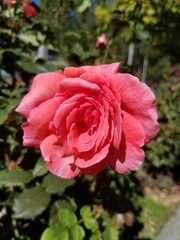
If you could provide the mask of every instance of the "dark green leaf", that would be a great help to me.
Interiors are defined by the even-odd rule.
[[[0,171],[0,185],[5,186],[20,186],[29,182],[33,179],[33,177],[29,172],[19,168],[19,167],[16,168],[10,171],[4,170]]]
[[[42,187],[38,186],[28,189],[26,189],[20,194],[15,198],[13,209],[15,214],[14,215],[15,218],[30,219],[35,217],[39,215],[45,210],[48,205],[50,201],[50,194],[43,189]]]
[[[68,187],[73,185],[75,181],[74,179],[63,179],[52,174],[48,174],[48,175],[44,177],[42,184],[47,190],[53,193],[60,193],[64,192],[64,190]]]
[[[11,92],[11,96],[15,96],[15,97],[20,95],[25,92],[25,88],[23,87],[18,87],[20,88],[16,88]]]
[[[21,54],[22,50],[21,48],[8,48],[3,50],[6,52],[10,52],[18,56]]]
[[[38,72],[38,68],[36,64],[30,61],[29,61],[23,60],[25,61],[18,61],[16,62],[18,66],[22,68],[23,70],[28,72],[31,73],[37,73]]]
[[[9,100],[5,103],[3,104],[5,105],[4,109],[0,109],[0,125],[1,125],[8,119],[9,115],[14,109],[18,104],[20,100],[21,99],[14,98]]]
[[[34,167],[32,172],[33,176],[37,177],[38,176],[42,176],[48,172],[48,170],[46,166],[45,161],[43,159],[39,159],[35,166],[36,167]]]
[[[2,125],[7,119],[9,115],[9,111],[6,109],[0,109],[0,125]]]
[[[5,95],[9,97],[11,95],[11,91],[8,89],[3,88],[2,90],[1,88],[1,92]]]

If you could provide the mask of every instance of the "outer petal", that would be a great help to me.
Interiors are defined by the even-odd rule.
[[[89,167],[80,169],[82,174],[86,174],[93,175],[97,174],[101,171],[105,169],[106,167],[110,165],[111,162],[109,158],[105,157],[107,158],[102,159],[102,161],[100,161],[100,162]]]
[[[144,152],[141,148],[144,144],[145,136],[143,128],[141,124],[133,117],[129,114],[123,111],[122,110],[123,119],[122,130],[123,132],[120,146],[119,150],[111,148],[109,155],[109,158],[112,158],[112,164],[116,171],[120,173],[124,173],[129,171],[138,169],[139,166],[144,159]]]
[[[86,71],[82,68],[76,67],[66,67],[64,70],[64,75],[68,78],[72,78],[81,77],[79,76],[85,72]]]
[[[69,67],[65,68],[64,73],[65,76],[68,77],[78,77],[85,72],[93,73],[97,73],[104,76],[105,77],[109,75],[113,75],[119,72],[119,69],[120,63],[113,63],[111,64],[107,64],[95,66],[91,66],[75,67]]]
[[[15,111],[21,114],[26,117],[28,117],[29,114],[32,109],[36,107],[41,103],[53,97],[59,90],[60,81],[65,77],[59,73],[53,72],[49,72],[51,73],[43,73],[39,74],[34,78],[30,92],[24,97],[20,104],[16,109]]]
[[[23,140],[23,144],[26,146],[39,146],[42,140],[50,134],[51,134],[51,132],[49,128],[49,125],[53,118],[55,114],[55,113],[59,106],[61,102],[61,98],[54,98],[44,102],[37,107],[32,110],[28,119],[28,122],[22,125],[24,132]]]
[[[118,99],[119,95],[120,95],[122,104],[121,106],[123,110],[124,110],[133,116],[140,122],[144,129],[146,137],[145,142],[147,142],[153,139],[157,134],[159,130],[159,125],[157,121],[157,113],[155,105],[155,98],[153,92],[148,88],[146,84],[141,83],[137,78],[129,74],[117,74],[117,75],[110,78],[109,79],[111,86],[112,90]]]
[[[49,171],[58,176],[64,178],[72,178],[77,176],[80,172],[80,171],[74,164],[74,157],[73,155],[67,156],[62,156],[61,151],[56,143],[57,141],[57,137],[54,135],[50,135],[50,136],[43,140],[43,141],[40,146],[40,147],[42,154],[46,161],[47,166],[49,170]]]
[[[106,64],[95,66],[84,66],[81,68],[90,73],[97,73],[105,77],[111,76],[117,74],[119,71],[120,64],[121,63],[117,62],[118,63]]]
[[[79,154],[75,161],[76,166],[78,166],[80,168],[86,168],[94,165],[101,162],[107,155],[109,151],[109,148],[110,144],[105,145],[107,146],[102,147],[99,151],[100,152],[95,152],[95,153],[91,151],[85,153]]]
[[[82,74],[81,77],[82,79],[87,80],[87,81],[97,85],[100,87],[104,86],[104,85],[108,87],[109,87],[109,83],[105,77],[98,73],[86,72]]]
[[[138,146],[142,147],[144,144],[145,139],[145,135],[144,130],[142,126],[138,121],[137,119],[136,119],[128,113],[122,110],[122,118],[123,116],[122,124],[122,130],[125,136],[126,140],[127,141]]]
[[[61,90],[67,90],[74,91],[72,90],[80,91],[78,90],[83,89],[85,91],[90,91],[94,94],[98,93],[100,90],[100,89],[97,84],[91,83],[87,82],[89,81],[84,80],[81,78],[67,78],[63,80],[62,80],[60,84]]]
[[[110,150],[109,159],[112,155],[112,165],[118,173],[125,173],[130,171],[137,170],[141,164],[145,157],[144,152],[140,147],[135,145],[131,145],[130,143],[126,143],[122,141],[121,146],[121,151],[119,151],[119,152],[115,149],[111,151]]]

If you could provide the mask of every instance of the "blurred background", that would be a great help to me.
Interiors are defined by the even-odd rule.
[[[180,203],[180,151],[180,58],[180,5],[179,0],[154,0],[150,1],[140,0],[33,0],[0,0],[0,7],[0,240],[12,240],[16,239],[27,240],[79,240],[83,239],[98,240],[131,240],[154,239]],[[110,168],[106,170],[97,176],[81,176],[72,180],[61,179],[48,173],[40,153],[37,149],[23,147],[21,125],[24,119],[13,111],[31,86],[33,77],[40,72],[57,71],[69,66],[94,65],[121,61],[121,72],[128,72],[137,76],[141,81],[146,83],[155,92],[161,129],[157,138],[145,147],[146,158],[140,170],[124,175],[118,175]]]

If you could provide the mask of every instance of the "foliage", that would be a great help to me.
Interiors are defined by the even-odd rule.
[[[180,100],[180,94],[179,77],[175,75],[177,70],[178,75],[178,69],[172,73],[167,74],[156,79],[156,86],[157,104],[159,112],[159,121],[161,126],[161,130],[157,138],[152,142],[148,144],[147,149],[147,158],[150,165],[149,166],[150,169],[154,167],[154,168],[165,171],[171,171],[175,175],[174,177],[179,179],[177,175],[177,171],[179,170],[180,166],[177,160],[179,156],[180,142],[180,128],[178,122],[179,122],[180,114],[179,102]]]
[[[145,238],[149,237],[152,238],[156,233],[160,231],[160,230],[166,222],[169,216],[169,209],[160,203],[156,200],[149,196],[147,196],[142,199],[142,204],[143,208],[142,215],[143,221],[144,219],[145,226],[140,235]]]
[[[51,226],[44,231],[41,237],[41,240],[51,239],[51,238],[55,239],[59,239],[60,234],[64,234],[63,238],[60,239],[73,239],[71,240],[80,239],[78,240],[85,239],[89,235],[91,235],[87,238],[93,240],[98,239],[117,240],[119,239],[118,234],[119,236],[118,230],[114,229],[111,223],[111,219],[109,218],[109,214],[100,207],[95,208],[92,210],[90,206],[86,205],[80,209],[80,218],[78,221],[77,217],[71,210],[64,208],[59,209],[57,213],[58,217],[58,223],[56,223]],[[56,234],[58,230],[59,234]]]
[[[139,218],[141,211],[140,201],[142,193],[141,187],[136,178],[132,173],[125,176],[119,176],[112,170],[108,170],[96,178],[92,177],[79,177],[74,180],[67,180],[61,179],[45,171],[45,165],[40,164],[41,159],[36,164],[34,168],[24,171],[18,166],[9,171],[1,170],[0,177],[1,191],[3,192],[1,206],[6,205],[6,215],[5,219],[9,218],[9,234],[5,228],[3,232],[3,239],[13,236],[13,230],[17,238],[23,237],[23,239],[39,239],[37,232],[35,236],[31,233],[28,225],[35,227],[46,228],[42,234],[41,239],[49,239],[54,236],[63,236],[62,239],[75,239],[76,235],[80,239],[118,239],[121,232],[121,239],[132,238],[137,236],[142,227]],[[49,214],[49,227],[47,227],[47,223],[43,221]],[[16,222],[16,227],[10,224],[11,220]],[[10,214],[13,209],[13,215]],[[129,232],[129,227],[132,230]],[[122,220],[119,219],[120,215]],[[25,229],[24,224],[27,226]]]
[[[180,147],[179,131],[179,86],[177,73],[172,74],[169,70],[172,60],[177,61],[179,42],[174,40],[178,38],[179,28],[179,3],[175,0],[165,0],[166,4],[160,0],[146,1],[109,0],[103,1],[76,0],[72,1],[57,0],[53,1],[41,0],[41,10],[37,17],[28,17],[23,14],[20,0],[15,4],[4,5],[0,1],[0,16],[1,20],[0,37],[0,171],[0,225],[1,239],[41,240],[52,239],[86,239],[95,240],[138,239],[144,223],[140,217],[145,208],[152,207],[161,213],[162,208],[144,198],[141,184],[134,173],[123,175],[118,175],[110,168],[97,176],[81,176],[72,180],[65,180],[48,173],[45,163],[37,149],[22,147],[22,131],[20,127],[23,119],[13,111],[29,87],[33,76],[39,72],[56,70],[67,65],[95,64],[122,60],[126,62],[128,44],[132,41],[136,42],[137,52],[135,62],[139,64],[146,53],[150,58],[149,82],[156,92],[161,131],[156,140],[148,145],[146,150],[147,158],[144,169],[148,171],[173,171],[175,177],[179,176],[180,163],[177,161]],[[36,60],[37,48],[43,44],[48,48],[50,57],[47,62]],[[96,37],[103,32],[107,35],[108,41],[107,45],[95,48]],[[153,219],[154,211],[148,213]],[[161,60],[162,52],[165,57]]]
[[[167,0],[163,1],[157,0],[152,1],[130,0],[118,0],[116,1],[100,1],[101,3],[97,6],[96,11],[96,16],[99,22],[98,31],[110,31],[110,36],[114,38],[117,35],[119,39],[123,38],[127,42],[134,42],[139,43],[143,42],[145,46],[143,49],[144,53],[147,51],[147,47],[159,48],[160,45],[162,55],[162,51],[166,52],[170,50],[175,53],[174,59],[177,59],[178,55],[177,50],[179,47],[179,41],[174,41],[174,39],[178,39],[180,36],[178,35],[180,12],[180,5],[178,0]]]

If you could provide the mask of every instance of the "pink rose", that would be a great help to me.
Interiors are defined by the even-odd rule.
[[[23,9],[25,15],[30,17],[34,17],[38,15],[38,12],[34,6],[29,3],[29,1],[25,0],[27,1],[25,1],[22,3]]]
[[[97,48],[98,47],[101,45],[106,45],[108,40],[107,41],[107,37],[106,34],[102,34],[98,36],[95,44]]]
[[[25,1],[21,1],[23,2],[21,3],[23,7],[23,11],[25,15],[26,16],[30,17],[34,17],[38,15],[38,12],[34,6],[32,5],[30,0],[23,0]],[[17,0],[3,0],[3,4],[16,4],[17,2]]]
[[[96,174],[111,164],[118,173],[125,173],[129,171],[138,169],[144,158],[144,153],[142,146],[153,139],[157,134],[159,130],[159,125],[157,121],[157,114],[154,94],[145,84],[140,82],[137,78],[129,74],[118,73],[119,67],[118,63],[97,66],[68,67],[63,71],[38,74],[35,78],[30,91],[15,110],[27,118],[27,122],[22,125],[24,131],[23,144],[26,146],[32,146],[39,147],[46,162],[49,171],[63,178],[71,178],[81,174]]]

